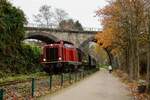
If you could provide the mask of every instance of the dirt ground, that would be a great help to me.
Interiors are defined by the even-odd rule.
[[[129,91],[128,91],[126,86],[122,83],[120,82],[118,78],[114,77],[113,75],[108,73],[108,71],[104,70],[102,70],[94,74],[88,78],[66,89],[62,90],[59,92],[53,95],[49,95],[44,97],[41,97],[40,100],[132,100],[132,99],[129,95]]]

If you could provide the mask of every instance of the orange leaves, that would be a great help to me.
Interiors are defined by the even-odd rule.
[[[117,7],[113,2],[110,7],[110,5],[105,6],[103,9],[100,9],[96,11],[97,16],[103,16],[101,15],[108,16],[116,14],[113,12],[117,12],[119,9],[118,5]]]
[[[113,33],[112,35],[113,31],[110,27],[110,29],[105,29],[102,33],[98,33],[96,36],[97,41],[98,39],[98,45],[99,43],[102,47],[107,48],[109,46],[111,46],[113,39]]]
[[[110,4],[101,9],[98,9],[96,12],[97,16],[102,17],[102,25],[104,25],[104,26],[109,24],[113,24],[113,22],[119,20],[119,18],[117,14],[121,11],[120,10],[119,6],[116,6],[118,5],[114,3],[110,3]]]
[[[120,25],[119,22],[121,19],[120,15],[121,11],[121,10],[120,6],[118,2],[109,1],[109,4],[103,8],[98,10],[96,13],[97,13],[97,16],[99,16],[101,20],[103,27],[103,31],[102,33],[98,33],[96,37],[98,40],[98,44],[99,44],[103,47],[105,48],[114,46],[114,43],[119,42],[119,38],[118,37],[116,37],[120,35],[120,31],[123,29],[117,27]]]

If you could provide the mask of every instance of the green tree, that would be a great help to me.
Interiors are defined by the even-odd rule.
[[[83,28],[79,21],[76,21],[74,24],[76,30],[83,31]]]
[[[40,69],[40,68],[36,66],[40,66],[39,62],[40,54],[40,50],[37,50],[37,48],[35,48],[28,46],[24,46],[22,43],[25,33],[24,24],[26,24],[26,19],[24,14],[22,10],[11,5],[13,4],[10,3],[6,0],[0,0],[0,77],[3,77],[7,75],[11,75],[27,73],[35,72],[36,70]]]
[[[83,31],[83,28],[79,21],[76,21],[76,22],[72,19],[68,19],[70,20],[63,20],[59,23],[59,27],[60,29],[69,30],[79,31]]]
[[[24,16],[25,16],[23,12],[23,11],[18,8],[14,7],[6,0],[1,0],[0,3],[0,26],[1,30],[0,33],[1,31],[0,38],[1,42],[6,43],[4,44],[15,43],[20,43],[24,37],[24,33],[25,33],[24,29],[24,25],[26,22],[26,20]]]

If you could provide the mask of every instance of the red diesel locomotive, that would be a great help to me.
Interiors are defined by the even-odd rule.
[[[64,72],[64,73],[67,72],[72,71],[76,69],[82,64],[82,54],[80,50],[75,47],[72,43],[65,41],[59,41],[52,44],[48,44],[43,47],[43,52],[41,62],[44,66],[44,70],[48,73],[54,74],[58,74]]]

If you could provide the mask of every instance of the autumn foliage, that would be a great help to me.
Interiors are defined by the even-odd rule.
[[[118,4],[113,2],[109,2],[109,5],[108,5],[101,9],[97,10],[96,14],[100,17],[102,25],[103,25],[103,31],[102,33],[98,33],[96,36],[96,37],[98,41],[98,45],[99,43],[102,47],[107,48],[115,48],[115,44],[114,46],[113,44],[118,42],[119,40],[119,38],[118,38],[120,34],[121,28],[119,30],[117,25],[120,19],[120,9]]]
[[[150,12],[145,5],[146,0],[107,0],[108,4],[103,8],[101,8],[96,11],[96,15],[99,17],[100,21],[103,26],[103,30],[102,33],[98,33],[95,38],[99,41],[97,43],[104,48],[109,48],[109,52],[113,55],[113,64],[116,60],[117,65],[114,66],[116,66],[120,69],[128,73],[129,75],[130,80],[138,80],[141,78],[147,80],[150,84],[150,41],[149,43],[150,37]],[[143,78],[143,73],[148,75],[147,76]]]

